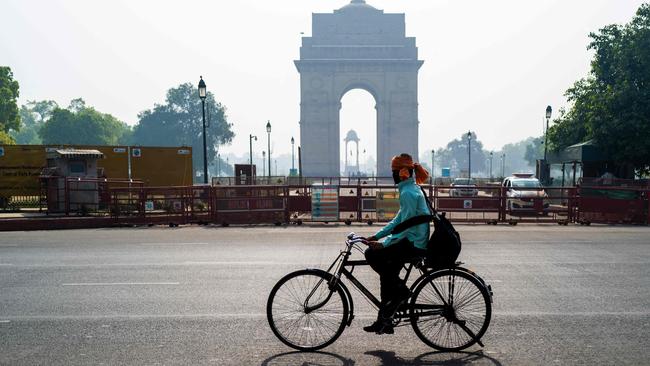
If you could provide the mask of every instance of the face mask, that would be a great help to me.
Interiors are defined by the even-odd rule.
[[[394,170],[392,171],[392,175],[395,184],[399,184],[401,181],[401,179],[399,175],[399,170]]]

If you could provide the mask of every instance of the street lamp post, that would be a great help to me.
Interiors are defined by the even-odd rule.
[[[207,156],[206,130],[205,113],[205,100],[207,96],[206,85],[201,76],[200,75],[200,80],[198,86],[199,96],[202,102],[202,109],[203,131],[203,150],[204,172],[204,184],[208,184]]]
[[[218,153],[217,156],[217,174],[219,178],[221,173],[220,160],[220,153]]]
[[[493,164],[493,153],[491,150],[490,155],[490,179],[492,179],[493,175],[492,176]]]
[[[505,178],[505,160],[506,154],[504,153],[502,153],[502,158],[501,156],[502,164],[502,178]]]
[[[292,153],[292,169],[290,175],[295,171],[295,161],[294,157],[295,157],[294,153],[294,149],[295,143],[294,137],[291,137]]]
[[[471,140],[472,138],[471,131],[468,131],[467,135],[468,141],[468,179],[471,179]]]
[[[545,132],[544,151],[544,162],[546,165],[547,155],[547,136],[549,124],[549,121],[551,117],[552,113],[552,108],[549,104],[546,109],[546,127]]]
[[[431,184],[435,183],[434,182],[435,174],[435,150],[432,149],[431,151],[432,155],[431,159],[432,165],[431,180]]]
[[[270,121],[267,121],[266,128],[267,133],[268,137],[268,176],[270,179],[271,175],[271,159],[270,140],[271,126]]]
[[[263,159],[262,163],[263,171],[263,176],[265,176],[266,175],[265,170],[265,165],[266,167],[265,162],[266,164],[265,159],[265,155],[266,155],[265,151],[262,151],[262,155]]]
[[[253,160],[252,155],[253,157],[252,150],[252,144],[253,138],[256,142],[258,137],[251,134],[249,134],[249,163],[251,168],[251,175],[252,173]]]

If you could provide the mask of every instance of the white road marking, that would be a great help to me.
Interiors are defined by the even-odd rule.
[[[305,264],[303,263],[285,263],[269,261],[188,261],[180,263],[183,265],[243,265],[288,265]]]
[[[9,263],[0,263],[0,266],[12,266],[15,264]]]
[[[139,262],[131,263],[93,263],[71,264],[62,264],[58,263],[48,264],[22,264],[18,265],[10,264],[5,264],[8,266],[14,266],[28,268],[81,268],[90,267],[94,268],[109,267],[136,267],[159,266],[185,266],[204,265],[227,266],[247,266],[251,265],[282,266],[310,266],[317,265],[318,263],[306,261],[298,262],[286,262],[264,261],[186,261],[182,262],[159,262],[143,263]]]
[[[10,320],[0,320],[0,323],[5,323],[3,324],[10,323]]]
[[[124,282],[122,283],[115,282],[111,283],[65,283],[61,286],[138,286],[159,285],[179,285],[179,282]]]
[[[175,246],[194,245],[208,245],[211,243],[203,242],[170,242],[168,243],[139,243],[139,245],[144,246]]]

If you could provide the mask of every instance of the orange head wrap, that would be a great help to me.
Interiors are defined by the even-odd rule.
[[[393,157],[391,163],[391,170],[399,170],[399,174],[402,181],[410,177],[409,170],[413,169],[415,173],[415,179],[417,184],[421,184],[425,183],[429,176],[429,172],[423,167],[418,163],[414,163],[412,157],[405,153],[398,156]]]

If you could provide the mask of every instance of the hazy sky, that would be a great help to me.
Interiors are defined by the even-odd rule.
[[[290,136],[299,139],[299,76],[292,61],[298,58],[301,32],[311,36],[311,13],[329,12],[346,4],[349,0],[216,0],[208,1],[114,0],[108,1],[74,0],[2,0],[0,7],[0,65],[9,65],[20,84],[20,101],[52,99],[65,106],[71,98],[82,97],[91,105],[130,124],[135,124],[139,112],[163,101],[166,89],[188,81],[196,83],[202,74],[209,89],[226,106],[237,137],[224,151],[239,154],[248,152],[248,133],[264,137],[255,147],[260,150],[266,147],[265,120],[271,119],[276,154],[290,152]],[[642,0],[368,0],[369,4],[388,12],[406,12],[407,36],[416,36],[420,59],[425,61],[419,75],[420,152],[440,147],[471,128],[488,149],[498,149],[504,144],[542,133],[542,116],[548,103],[556,110],[565,105],[564,91],[577,79],[587,74],[591,54],[587,51],[588,33],[608,24],[629,22]],[[343,98],[342,119],[343,134],[353,125],[362,140],[361,145],[374,155],[376,135],[374,101],[365,91],[352,91]]]

